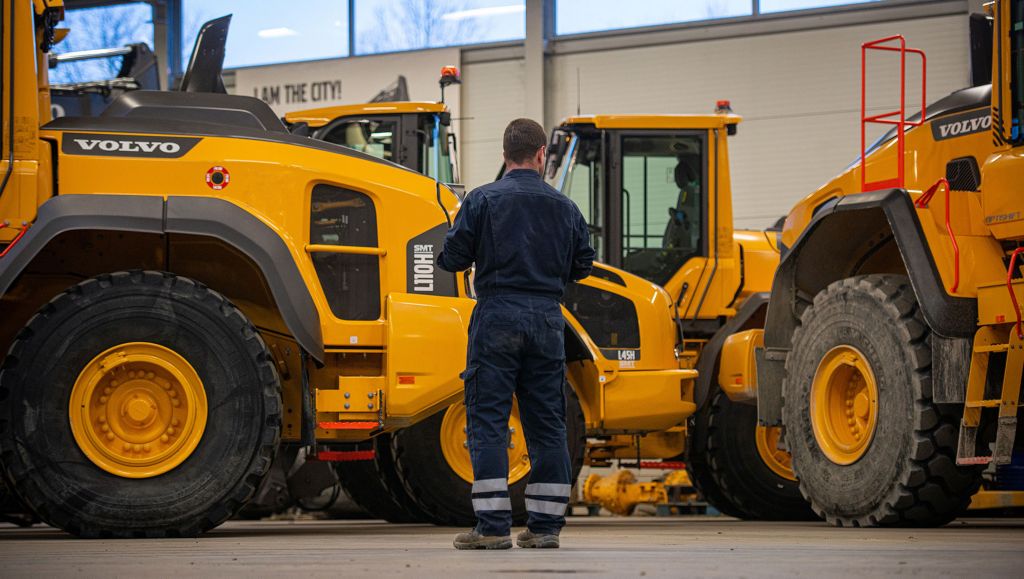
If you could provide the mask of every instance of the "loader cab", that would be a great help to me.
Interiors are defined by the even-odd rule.
[[[547,169],[549,181],[577,203],[587,220],[598,259],[662,285],[691,257],[706,254],[703,230],[707,180],[706,137],[701,131],[603,131],[565,128],[555,132]],[[559,149],[565,149],[560,159]]]
[[[426,102],[377,102],[365,104],[337,106],[285,114],[285,121],[293,126],[303,123],[308,126],[309,136],[357,150],[399,164],[444,183],[458,183],[456,166],[457,142],[450,129],[451,115],[444,103]]]
[[[711,269],[717,267],[715,285],[736,273],[717,260],[733,254],[731,202],[725,136],[733,133],[740,117],[729,114],[707,115],[601,115],[570,118],[554,131],[549,143],[545,171],[546,181],[576,202],[587,221],[598,259],[663,286],[680,305],[680,317],[699,317],[701,297],[712,282]],[[709,294],[709,300],[723,297]]]

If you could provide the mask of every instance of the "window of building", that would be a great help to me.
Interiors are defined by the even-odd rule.
[[[357,54],[368,54],[523,39],[525,35],[525,0],[354,0],[355,34],[355,50]]]
[[[682,2],[675,0],[648,0],[630,3],[628,9],[624,9],[621,0],[556,0],[555,29],[557,35],[564,35],[658,25],[752,15],[752,0],[698,0]]]
[[[70,29],[68,36],[53,48],[55,54],[110,48],[119,48],[132,43],[145,43],[152,47],[154,34],[151,5],[142,1],[124,4],[84,9],[67,10],[61,26]],[[108,80],[116,77],[121,67],[122,56],[61,63],[48,73],[51,84],[62,84]]]
[[[768,13],[788,11],[808,9],[830,7],[880,1],[878,0],[759,0],[759,11],[762,13]]]
[[[207,21],[229,14],[233,15],[229,31],[224,67],[229,68],[348,56],[348,3],[344,0],[291,0],[287,2],[276,0],[184,0],[182,7],[182,67],[187,66],[200,28]]]

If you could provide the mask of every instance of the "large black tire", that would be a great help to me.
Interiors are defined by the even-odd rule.
[[[758,451],[755,435],[757,428],[757,406],[732,402],[725,394],[720,391],[710,401],[710,418],[707,436],[708,466],[719,491],[742,514],[742,518],[765,520],[819,520],[800,492],[798,482],[781,476],[769,467]]]
[[[220,524],[240,509],[253,494],[270,467],[279,442],[281,410],[280,384],[273,362],[260,335],[242,313],[219,294],[191,280],[167,273],[134,271],[102,275],[73,286],[44,306],[18,335],[0,368],[0,458],[16,492],[46,523],[83,537],[160,537],[195,536]],[[201,379],[208,405],[206,427],[196,447],[181,464],[162,474],[145,478],[124,478],[100,468],[85,455],[74,438],[69,417],[69,401],[76,378],[89,361],[110,348],[130,342],[147,342],[168,348],[189,362]]]
[[[686,449],[684,457],[687,472],[700,497],[724,515],[739,518],[747,518],[746,513],[740,510],[722,490],[712,474],[708,449],[708,434],[712,410],[712,404],[706,404],[692,416],[687,430]]]
[[[39,522],[38,517],[11,492],[1,476],[0,479],[0,522],[7,522],[22,527],[29,527]]]
[[[281,446],[277,453],[271,467],[254,494],[246,504],[236,513],[235,518],[243,520],[258,520],[283,513],[296,504],[295,498],[291,496],[287,482],[287,474],[296,460],[297,450],[294,446]]]
[[[407,492],[424,514],[427,522],[443,526],[473,526],[476,520],[471,501],[472,484],[464,480],[449,466],[441,450],[440,437],[443,411],[415,425],[398,431],[392,439],[392,447],[400,478]],[[583,462],[586,445],[585,422],[578,399],[572,389],[566,385],[566,427],[573,482],[578,478]],[[524,525],[527,518],[524,501],[528,477],[524,477],[508,487],[513,507],[513,520],[516,525]]]
[[[355,503],[364,509],[372,516],[393,523],[423,523],[428,519],[417,504],[409,495],[398,476],[392,452],[392,434],[385,433],[375,438],[371,444],[376,456],[373,460],[338,463],[338,472],[342,487]]]
[[[955,461],[958,432],[956,416],[945,415],[932,400],[930,333],[907,277],[893,275],[867,275],[837,281],[819,293],[802,315],[788,356],[783,391],[785,435],[802,492],[819,515],[835,526],[935,526],[945,524],[962,512],[980,483],[980,468],[957,468]],[[811,389],[819,364],[834,347],[846,345],[858,349],[869,366],[877,386],[877,416],[874,434],[863,455],[844,467],[829,459],[816,441],[811,419]]]

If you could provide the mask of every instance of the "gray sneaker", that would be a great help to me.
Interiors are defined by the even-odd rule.
[[[555,534],[536,534],[528,530],[520,533],[517,537],[517,543],[520,548],[549,548],[556,549],[560,547],[559,536]]]
[[[512,542],[510,536],[485,536],[480,534],[474,529],[470,531],[458,534],[455,538],[453,543],[455,548],[461,550],[487,549],[490,550],[508,549],[512,548]]]

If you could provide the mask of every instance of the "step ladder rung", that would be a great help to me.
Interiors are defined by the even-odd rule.
[[[1007,352],[1009,348],[1009,344],[990,344],[992,345],[980,346],[974,346],[974,352],[981,353],[992,353]]]
[[[978,401],[968,401],[965,403],[966,407],[971,408],[998,408],[1001,404],[1001,400],[982,400]]]
[[[373,430],[379,428],[380,424],[378,422],[364,421],[326,421],[324,422],[319,422],[317,427],[327,430]]]
[[[325,462],[343,462],[366,461],[375,459],[375,450],[353,451],[336,451],[320,450],[316,455],[311,457],[314,460]]]
[[[973,456],[971,457],[958,457],[956,460],[956,464],[960,466],[985,465],[992,463],[992,456]]]

